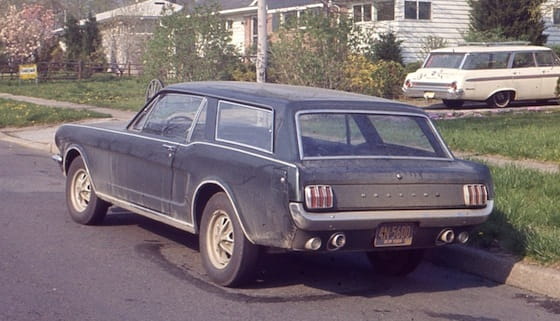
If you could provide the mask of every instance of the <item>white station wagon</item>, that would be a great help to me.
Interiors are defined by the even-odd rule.
[[[535,46],[505,45],[501,46],[468,46],[444,48],[433,50],[428,56],[420,69],[413,73],[408,74],[403,86],[404,94],[409,97],[439,98],[448,107],[461,107],[465,101],[484,101],[489,105],[495,107],[506,107],[514,100],[540,100],[544,101],[557,98],[557,85],[560,74],[560,60],[550,48]]]

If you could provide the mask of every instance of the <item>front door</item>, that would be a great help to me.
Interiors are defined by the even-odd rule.
[[[191,127],[193,119],[203,99],[199,97],[182,94],[165,93],[157,97],[146,112],[146,116],[137,118],[136,122],[131,125],[125,141],[119,143],[119,151],[113,158],[113,192],[115,196],[158,212],[166,214],[170,212],[171,197],[173,186],[173,163],[176,151],[179,145],[185,143],[188,129]]]

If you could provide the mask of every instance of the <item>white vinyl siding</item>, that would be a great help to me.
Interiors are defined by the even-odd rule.
[[[394,32],[397,36],[399,40],[404,40],[401,46],[404,62],[406,63],[425,60],[421,52],[426,38],[429,36],[441,37],[447,41],[447,46],[455,46],[463,43],[463,35],[468,31],[470,6],[468,5],[467,0],[419,0],[419,2],[431,2],[430,19],[409,19],[405,18],[405,1],[416,1],[414,0],[395,0],[395,7],[394,20],[386,21],[375,21],[368,23],[376,33],[384,33],[390,31]],[[351,4],[360,4],[364,2],[357,1]]]

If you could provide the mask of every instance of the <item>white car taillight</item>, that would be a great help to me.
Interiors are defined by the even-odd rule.
[[[486,186],[482,184],[469,184],[463,186],[465,206],[482,206],[486,205],[488,198],[488,194]]]
[[[305,197],[306,205],[308,209],[323,209],[332,208],[334,203],[334,197],[333,192],[331,186],[327,185],[311,185],[305,187]]]

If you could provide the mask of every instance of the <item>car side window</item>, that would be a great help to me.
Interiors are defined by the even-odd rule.
[[[240,145],[251,147],[268,152],[272,152],[273,148],[273,114],[272,110],[233,103],[232,102],[220,101],[218,105],[218,114],[216,130],[216,139],[220,141],[225,141]]]
[[[186,140],[187,132],[191,127],[197,113],[204,99],[200,97],[181,94],[166,94],[158,100],[152,109],[153,109],[145,123],[142,132],[150,134],[162,136],[176,140]]]
[[[535,67],[535,62],[533,58],[533,53],[531,52],[520,52],[515,54],[513,62],[513,68],[520,68]]]

